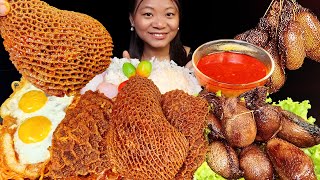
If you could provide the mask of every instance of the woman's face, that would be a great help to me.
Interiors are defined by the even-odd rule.
[[[134,27],[136,32],[140,38],[144,41],[145,45],[149,46],[152,48],[161,48],[168,47],[170,43],[174,38],[178,32],[179,22],[179,11],[174,1],[170,0],[143,0],[139,6],[140,1],[138,2],[139,8],[138,6],[136,10],[134,15],[129,19]]]

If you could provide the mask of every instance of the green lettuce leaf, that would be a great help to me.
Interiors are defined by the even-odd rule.
[[[287,100],[282,100],[278,101],[278,103],[273,102],[273,105],[279,106],[283,109],[292,112],[306,120],[308,122],[312,124],[317,120],[311,116],[309,117],[307,117],[308,110],[311,109],[310,101],[309,100],[305,100],[301,102],[295,101],[294,101],[290,98],[285,99]]]
[[[226,179],[216,173],[212,170],[211,169],[207,163],[208,162],[205,162],[195,171],[194,176],[194,180],[224,180]]]
[[[301,149],[310,157],[311,157],[312,160],[314,164],[314,169],[318,180],[319,178],[320,180],[320,144],[314,146],[313,147]]]

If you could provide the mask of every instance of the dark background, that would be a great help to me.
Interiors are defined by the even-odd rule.
[[[200,0],[181,0],[183,8],[183,15],[180,26],[180,30],[182,34],[182,40],[184,44],[194,49],[206,42],[217,39],[232,38],[237,34],[241,33],[256,26],[259,20],[264,14],[272,0],[264,0],[222,1]],[[128,48],[130,32],[130,24],[129,24],[126,0],[113,1],[81,0],[68,0],[46,0],[47,3],[60,9],[80,12],[90,15],[102,23],[110,33],[114,43],[113,57],[122,57],[122,51]],[[300,69],[292,71],[286,70],[287,80],[284,86],[277,92],[269,96],[275,101],[285,99],[290,96],[294,101],[310,100],[312,107],[308,114],[320,120],[320,63],[306,58],[304,64]],[[12,81],[20,79],[20,75],[10,61],[7,53],[4,49],[1,38],[0,47],[0,105],[12,92],[10,85]],[[320,18],[320,0],[297,0],[298,3],[311,10]]]

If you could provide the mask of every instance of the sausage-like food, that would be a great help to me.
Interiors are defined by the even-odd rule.
[[[232,147],[244,147],[249,145],[254,142],[257,132],[256,124],[251,111],[248,109],[242,104],[238,102],[237,98],[228,98],[224,103],[223,107],[224,111],[224,118],[222,119],[222,123],[223,131],[228,142]]]
[[[244,148],[241,152],[239,158],[240,164],[240,168],[244,173],[244,177],[246,180],[250,180],[273,179],[273,169],[272,165],[270,161],[266,155],[257,145],[253,144],[249,146]]]
[[[242,173],[239,168],[239,160],[235,150],[230,146],[227,143],[219,141],[213,141],[209,146],[208,152],[207,155],[207,160],[208,164],[212,170],[216,172],[220,175],[224,177],[229,179],[238,178],[242,177]]]
[[[291,180],[289,179],[312,180],[317,180],[314,170],[314,166],[312,161],[310,157],[305,154],[301,149],[294,145],[286,141],[279,138],[273,138],[268,141],[266,147],[267,154],[281,180],[282,179],[286,179]]]
[[[277,136],[301,148],[311,147],[315,145],[320,143],[320,129],[318,126],[311,124],[307,122],[299,116],[291,112],[283,110],[281,113],[283,118],[282,119],[282,127]]]

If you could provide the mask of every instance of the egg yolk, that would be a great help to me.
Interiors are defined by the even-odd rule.
[[[27,144],[39,142],[45,139],[48,135],[51,129],[52,124],[51,121],[47,118],[43,116],[36,116],[28,119],[23,122],[18,130],[18,135],[22,142],[26,143]]]
[[[24,94],[21,98],[19,102],[19,108],[26,113],[30,113],[34,112],[38,110],[42,107],[44,106],[47,101],[47,97],[44,92],[37,90],[32,90]]]

